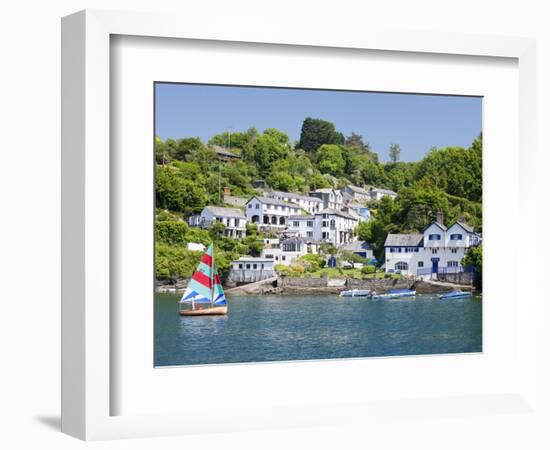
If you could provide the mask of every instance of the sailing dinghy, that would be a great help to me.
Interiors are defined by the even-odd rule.
[[[202,255],[201,260],[186,289],[179,303],[179,315],[186,316],[219,315],[226,315],[228,310],[227,302],[214,261],[213,250],[213,246],[211,243],[206,252]]]

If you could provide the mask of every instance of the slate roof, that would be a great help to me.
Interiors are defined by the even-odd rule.
[[[212,212],[215,216],[222,217],[228,217],[235,218],[233,217],[241,218],[245,219],[246,218],[244,214],[240,209],[236,208],[229,208],[225,207],[213,206],[209,205],[204,208]]]
[[[408,247],[423,246],[423,242],[424,234],[388,234],[384,245],[387,247],[394,247],[392,246],[401,247]]]
[[[278,199],[267,197],[261,197],[255,196],[250,199],[247,203],[251,201],[255,198],[262,203],[275,205],[284,206],[300,209],[300,206],[294,203],[286,202]]]
[[[314,220],[314,216],[312,215],[290,215],[289,217],[288,215],[288,220]]]
[[[322,200],[317,197],[312,197],[299,194],[295,193],[280,191],[270,191],[272,192],[268,192],[264,193],[264,196],[273,195],[277,197],[286,197],[291,198],[308,201],[312,201],[320,203],[321,201]]]
[[[357,186],[351,185],[347,185],[347,188],[352,191],[363,195],[368,195],[368,192],[363,188]]]
[[[387,189],[372,187],[371,186],[370,191],[379,192],[385,194],[393,195],[397,195],[397,193],[391,190]]]
[[[315,214],[316,215],[324,214],[337,215],[346,218],[354,220],[359,220],[357,218],[347,213],[333,209],[329,208],[327,208]]]
[[[455,222],[462,227],[467,231],[471,233],[475,232],[474,231],[474,228],[471,226],[462,222]]]
[[[363,252],[372,249],[371,245],[367,242],[358,240],[358,241],[351,242],[346,244],[341,247],[342,249],[347,250],[354,252]]]

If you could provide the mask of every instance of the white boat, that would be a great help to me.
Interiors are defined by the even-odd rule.
[[[458,291],[454,291],[452,292],[443,294],[438,297],[441,299],[451,299],[468,297],[472,295],[472,293],[470,292]]]
[[[340,297],[366,297],[370,295],[370,290],[352,289],[353,290],[348,290],[340,292]]]
[[[416,291],[408,289],[395,289],[383,294],[376,294],[376,292],[373,292],[372,299],[375,300],[388,300],[408,297],[412,297],[416,296]]]

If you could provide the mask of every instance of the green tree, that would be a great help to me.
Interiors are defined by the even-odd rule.
[[[473,266],[479,274],[481,279],[482,271],[483,255],[482,246],[478,246],[474,247],[471,247],[461,261],[461,265],[464,267],[469,266]]]
[[[401,150],[399,145],[397,144],[392,144],[394,143],[390,144],[389,153],[390,160],[394,163],[396,163],[399,159]]]
[[[336,131],[334,124],[324,120],[307,117],[303,122],[301,132],[299,144],[299,148],[300,148],[308,152],[316,151],[322,144],[344,144],[344,138],[342,134]]]
[[[193,153],[199,150],[204,149],[204,145],[198,137],[191,137],[178,140],[175,148],[172,155],[174,159],[184,161]]]
[[[261,134],[253,145],[254,156],[258,169],[259,174],[266,177],[269,173],[274,162],[286,158],[290,152],[290,148],[279,141],[277,137],[273,137],[273,135],[267,134]]]
[[[318,149],[316,153],[317,163],[318,169],[323,173],[327,173],[336,177],[343,176],[346,164],[343,155],[342,149],[340,146],[332,144],[323,144]]]

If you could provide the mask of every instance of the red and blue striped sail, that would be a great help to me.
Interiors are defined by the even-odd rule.
[[[212,299],[213,287],[212,283],[213,279],[212,272],[213,274],[213,260],[212,256],[213,252],[213,246],[211,243],[206,252],[202,255],[201,260],[196,270],[188,284],[186,290],[180,300],[183,303],[213,303]]]
[[[217,267],[215,267],[214,278],[214,289],[213,304],[217,306],[220,306],[227,305],[225,294],[221,285],[221,282],[218,274]]]

